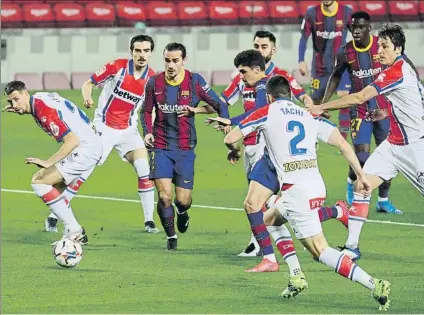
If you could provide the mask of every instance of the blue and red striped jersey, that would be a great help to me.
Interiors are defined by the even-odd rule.
[[[194,116],[188,116],[178,117],[178,113],[186,106],[197,107],[200,101],[204,101],[215,109],[221,117],[229,118],[228,105],[213,91],[200,74],[191,72],[185,69],[184,76],[180,82],[175,84],[166,80],[164,71],[150,78],[146,86],[145,100],[141,110],[141,122],[144,134],[153,134],[155,139],[154,143],[154,147],[158,149],[177,150],[190,150],[194,149],[197,143],[197,139]],[[152,119],[152,113],[154,108],[156,117],[153,123]]]
[[[340,75],[347,69],[352,83],[351,92],[355,93],[360,91],[375,81],[380,73],[387,67],[382,65],[379,61],[377,37],[370,35],[370,42],[368,46],[364,48],[358,48],[353,40],[348,42],[346,45],[340,48],[336,61],[336,70]],[[357,115],[355,117],[363,119],[365,118],[367,112],[376,109],[387,109],[389,105],[388,101],[384,95],[380,95],[362,104],[356,106]]]
[[[312,67],[311,71],[313,76],[319,77],[331,74],[334,68],[334,61],[340,47],[345,44],[347,35],[351,22],[352,9],[347,6],[336,3],[336,9],[333,13],[329,14],[323,10],[323,4],[311,7],[307,11],[301,26],[302,40],[307,40],[312,33],[313,50]],[[300,56],[299,61],[304,61],[304,51],[299,53]]]

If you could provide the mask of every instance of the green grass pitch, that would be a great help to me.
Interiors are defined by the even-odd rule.
[[[322,264],[314,262],[297,240],[295,246],[311,288],[292,300],[281,300],[280,294],[287,284],[285,263],[280,256],[281,271],[277,273],[257,274],[245,274],[244,269],[255,265],[259,260],[255,258],[239,258],[235,255],[243,249],[250,235],[247,218],[241,209],[247,186],[242,165],[231,166],[226,160],[226,149],[223,143],[223,135],[204,125],[202,117],[197,117],[198,139],[194,194],[194,204],[208,207],[193,206],[191,210],[191,224],[187,233],[179,236],[179,250],[174,253],[165,252],[165,233],[151,235],[144,232],[142,209],[139,203],[100,199],[74,198],[73,208],[79,221],[83,224],[89,234],[89,244],[84,247],[84,258],[76,268],[68,270],[59,268],[54,262],[50,243],[61,235],[43,232],[43,222],[49,211],[34,194],[11,192],[4,189],[31,191],[30,180],[37,167],[24,165],[24,158],[31,156],[47,158],[59,147],[54,140],[45,135],[29,115],[24,117],[4,114],[1,121],[2,161],[1,165],[2,271],[1,289],[2,313],[240,313],[377,313],[377,304],[366,289],[339,276]],[[422,313],[424,309],[423,251],[424,213],[422,197],[404,177],[400,176],[394,180],[390,196],[395,205],[405,211],[403,216],[382,215],[375,212],[375,194],[370,212],[371,221],[364,226],[360,245],[363,257],[358,264],[371,274],[392,281],[392,313]],[[80,191],[80,195],[120,198],[138,200],[136,175],[130,165],[119,160],[117,153],[112,153],[105,165],[98,167]],[[319,164],[327,186],[328,204],[344,198],[347,163],[334,149],[322,143],[319,152]],[[339,222],[328,221],[322,226],[331,246],[343,245],[347,232]],[[64,91],[60,93],[78,104],[82,103],[79,91]],[[379,221],[390,221],[417,224],[397,225]],[[241,106],[231,107],[232,114],[241,112]]]

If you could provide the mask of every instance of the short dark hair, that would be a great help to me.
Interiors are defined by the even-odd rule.
[[[265,71],[265,60],[261,53],[258,51],[252,49],[250,50],[243,51],[238,54],[237,55],[234,60],[234,66],[238,68],[240,66],[246,66],[252,69],[257,66],[259,66],[262,71]]]
[[[5,87],[5,91],[4,89],[6,95],[9,95],[16,91],[22,92],[21,91],[27,90],[26,84],[24,82],[17,80],[12,80],[14,81],[10,81]]]
[[[149,36],[144,34],[140,34],[140,35],[135,36],[131,39],[130,44],[130,49],[132,52],[134,48],[134,44],[137,42],[142,42],[146,41],[150,43],[151,45],[151,51],[155,50],[154,49],[154,42],[152,38],[152,37]]]
[[[386,23],[378,32],[378,38],[386,39],[390,39],[393,44],[395,48],[401,48],[401,54],[404,54],[406,39],[403,29],[400,25],[394,24],[390,24]]]
[[[164,49],[164,53],[166,51],[181,51],[182,57],[183,59],[186,58],[186,53],[187,55],[186,48],[183,44],[177,42],[173,42],[168,44],[167,44]]]
[[[287,79],[282,76],[278,75],[275,75],[268,80],[266,87],[267,93],[270,95],[275,99],[283,97],[287,98],[291,98],[291,94],[290,85]]]
[[[371,21],[371,17],[370,16],[367,12],[363,11],[358,11],[354,13],[353,13],[351,17],[353,19],[363,19],[369,22]]]
[[[275,46],[276,42],[276,38],[274,34],[268,31],[260,30],[256,32],[254,36],[254,40],[256,37],[261,38],[268,38]]]

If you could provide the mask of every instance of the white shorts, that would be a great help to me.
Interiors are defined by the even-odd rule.
[[[317,210],[324,204],[326,197],[326,190],[324,182],[320,180],[315,181],[307,181],[303,184],[293,184],[290,188],[281,191],[281,197],[277,203],[276,206],[279,211],[289,223],[298,239],[302,239],[314,236],[323,231]]]
[[[364,172],[367,174],[378,176],[385,180],[390,180],[396,176],[400,172],[424,195],[424,139],[421,139],[405,146],[394,145],[385,140],[375,149],[364,165]]]
[[[145,145],[143,140],[137,128],[134,127],[121,130],[108,127],[103,122],[95,121],[94,120],[94,124],[102,142],[103,148],[103,153],[101,161],[99,163],[100,166],[104,163],[114,147],[116,149],[120,157],[123,161],[127,161],[125,157],[126,154],[137,149],[144,149]]]
[[[99,139],[98,144],[92,144],[89,146],[78,147],[73,150],[66,158],[59,162],[55,164],[56,167],[64,179],[65,184],[69,185],[73,180],[77,179],[84,173],[89,170],[93,168],[98,164],[101,159],[103,150],[102,149],[102,145]]]
[[[244,166],[246,175],[248,176],[253,168],[253,167],[257,161],[261,158],[264,153],[265,145],[264,137],[260,137],[259,140],[258,144],[254,145],[248,145],[244,147]]]

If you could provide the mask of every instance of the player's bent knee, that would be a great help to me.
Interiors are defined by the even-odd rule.
[[[132,165],[136,160],[140,159],[144,159],[147,160],[148,154],[147,155],[147,150],[144,148],[139,148],[137,149],[126,153],[125,157]]]
[[[180,212],[183,212],[187,210],[191,207],[192,201],[191,196],[183,198],[181,198],[177,197],[174,202]]]
[[[164,191],[160,191],[158,192],[159,202],[165,207],[170,207],[172,202],[171,193],[169,193]]]
[[[258,203],[255,199],[247,197],[244,202],[244,206],[245,210],[249,213],[253,213],[256,212],[261,209],[262,205],[258,205]]]

